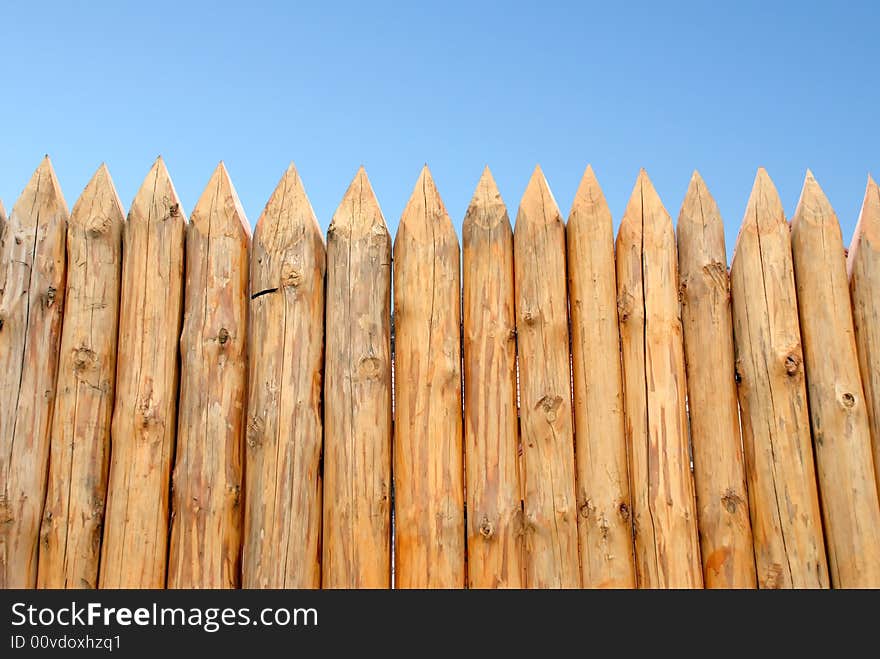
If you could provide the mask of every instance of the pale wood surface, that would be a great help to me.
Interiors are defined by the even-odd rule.
[[[256,225],[250,262],[249,385],[245,475],[245,525],[242,567],[244,588],[320,588],[320,543],[322,519],[322,488],[320,466],[322,446],[322,369],[323,365],[325,242],[299,176],[292,164],[277,186]]]
[[[394,243],[395,413],[394,447],[396,587],[403,588],[462,588],[465,584],[465,551],[460,324],[461,313],[460,254],[456,233],[427,167],[423,169],[403,213]]]
[[[110,449],[110,435],[116,377],[117,338],[122,264],[122,238],[124,211],[106,166],[101,165],[74,206],[68,225],[66,295],[55,406],[52,425],[49,476],[39,552],[38,588],[96,588],[106,497]]]
[[[764,168],[758,170],[736,245],[730,274],[739,398],[757,576],[759,588],[826,588],[829,584],[809,422],[789,230],[777,191]]]
[[[870,427],[859,370],[842,237],[837,217],[812,173],[808,171],[792,225],[791,235],[794,270],[805,362],[808,400],[827,547],[829,575],[834,588],[880,588],[880,512],[871,446]]]
[[[101,588],[161,588],[165,586],[169,511],[170,473],[177,425],[178,355],[183,296],[185,216],[162,158],[157,159],[131,205],[123,233],[123,260],[118,343],[116,397],[111,429],[111,460],[99,579]]]
[[[464,418],[468,523],[468,583],[470,588],[523,588],[524,576],[521,492],[518,469],[519,434],[517,412],[516,343],[514,296],[513,236],[507,211],[492,175],[487,166],[478,184],[463,221],[463,288]]]
[[[677,231],[682,323],[686,362],[690,427],[704,582],[707,588],[756,588],[755,563],[748,504],[735,377],[733,331],[730,304],[730,293],[723,223],[716,203],[699,174],[694,171],[678,220]]]
[[[645,588],[699,588],[703,585],[693,481],[690,466],[686,409],[686,382],[679,307],[676,244],[671,220],[646,173],[642,169],[623,217],[617,240],[617,285],[627,419],[626,426],[633,504],[636,565],[639,586]]]
[[[525,548],[526,586],[532,588],[578,588],[581,584],[578,550],[577,520],[566,279],[565,230],[560,213],[540,168],[535,169],[521,201],[514,231],[515,300],[520,381],[521,435],[523,450],[523,529]]]
[[[187,230],[184,316],[180,342],[181,370],[176,458],[172,479],[172,518],[167,586],[171,588],[233,588],[239,586],[242,518],[242,446],[244,437],[246,400],[249,224],[225,167],[221,161],[192,212]]]
[[[613,224],[610,210],[592,168],[588,167],[577,190],[566,229],[574,403],[578,524],[582,582],[584,587],[631,588],[636,586],[625,428],[622,372],[620,358]]]
[[[387,226],[364,169],[360,168],[336,211],[328,231],[327,254],[326,343],[324,399],[324,497],[322,579],[324,588],[387,588],[391,586],[390,525],[391,495],[391,349],[390,345],[391,299],[391,241]]]
[[[852,305],[854,327],[859,359],[860,370],[871,431],[875,474],[880,490],[880,189],[873,179],[869,177],[861,211],[849,251],[847,263]]]
[[[68,210],[50,161],[47,156],[39,166],[11,211],[0,245],[0,588],[33,588],[37,577],[38,540],[46,490],[51,427],[62,325],[66,260],[65,247]]]

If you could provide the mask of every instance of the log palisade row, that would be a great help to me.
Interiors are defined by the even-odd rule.
[[[320,550],[322,491],[320,464],[322,445],[322,412],[321,408],[324,322],[325,243],[297,170],[291,165],[277,186],[256,225],[250,262],[249,371],[249,392],[246,448],[245,527],[242,566],[242,583],[245,588],[319,588],[321,583]]]
[[[39,557],[38,588],[95,588],[97,583],[110,454],[110,435],[116,376],[117,337],[122,265],[122,235],[124,224],[124,211],[106,167],[102,165],[88,184],[74,207],[70,217],[67,236],[67,273],[64,317],[55,405],[52,426],[49,480],[42,526]]]
[[[172,508],[168,578],[168,588],[233,588],[239,585],[241,545],[242,446],[245,426],[249,225],[224,165],[220,162],[192,213],[187,231],[184,317],[180,342],[181,376],[176,458],[173,475]]]
[[[836,215],[812,174],[808,170],[799,203],[792,222],[792,251],[805,361],[807,388],[820,495],[825,525],[829,572],[833,586],[844,588],[860,586],[880,588],[880,511],[873,463],[868,415],[859,370],[841,231]]]
[[[328,231],[327,258],[326,343],[324,393],[324,501],[322,582],[324,588],[388,588],[391,584],[390,532],[391,526],[391,353],[390,334],[391,312],[391,238],[365,170],[361,166],[335,214]]]
[[[66,257],[65,250],[68,209],[48,156],[40,164],[10,213],[0,246],[0,401],[0,588],[33,588],[37,580],[38,542],[46,490],[50,440],[64,302]]]
[[[484,171],[467,211],[463,224],[463,340],[464,362],[464,419],[468,524],[467,532],[468,582],[470,588],[521,588],[525,585],[519,457],[513,251],[513,236],[507,211],[488,166]]]
[[[736,390],[730,297],[724,230],[718,207],[699,174],[694,172],[678,220],[678,245],[682,323],[684,332],[690,427],[694,467],[694,475],[704,580],[706,588],[755,588],[756,579]]]
[[[789,230],[779,196],[765,169],[758,171],[735,249],[730,275],[736,355],[736,368],[758,584],[760,588],[828,588],[829,582],[811,439]]]
[[[835,212],[809,171],[790,231],[777,192],[763,168],[756,176],[728,276],[722,217],[703,180],[694,172],[679,217],[677,232],[644,170],[640,173],[615,242],[610,210],[591,167],[581,179],[566,227],[540,168],[535,170],[520,203],[515,230],[488,167],[480,180],[463,222],[463,270],[455,230],[426,166],[420,175],[393,242],[363,167],[355,174],[324,238],[295,168],[288,168],[258,221],[253,241],[225,166],[219,164],[188,223],[161,157],[154,164],[126,216],[104,165],[92,177],[70,215],[48,158],[41,163],[7,218],[0,205],[0,587],[498,588],[505,587],[880,587],[880,192],[870,177],[848,258]]]
[[[582,586],[588,587],[633,588],[636,583],[631,518],[632,505],[627,460],[622,372],[620,358],[613,222],[606,200],[592,169],[588,167],[577,190],[566,229],[573,380],[577,483],[577,502]]]

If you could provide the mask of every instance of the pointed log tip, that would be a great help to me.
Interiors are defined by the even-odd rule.
[[[717,203],[698,171],[694,170],[684,199],[681,207],[677,223],[679,236],[687,236],[689,240],[694,240],[692,232],[704,233],[709,226],[722,235],[720,241],[723,245],[723,223]],[[704,238],[695,238],[699,243],[703,243]]]
[[[837,223],[836,215],[829,200],[811,171],[807,168],[801,193],[792,221],[792,228],[795,232],[809,215],[810,224],[822,225],[828,222]]]
[[[865,237],[873,243],[880,244],[880,188],[873,178],[869,173],[864,197],[850,247],[849,256],[851,261],[855,260],[857,253],[861,252],[859,245]]]
[[[190,221],[194,226],[207,230],[207,223],[212,222],[212,214],[221,221],[228,220],[226,228],[235,231],[239,231],[242,237],[250,237],[251,231],[246,215],[228,171],[222,159],[215,168],[206,186],[191,213]],[[228,201],[233,206],[231,215],[225,212]]]
[[[753,226],[757,230],[761,227],[766,227],[786,222],[783,206],[776,187],[765,168],[759,167],[757,171],[747,204],[742,226]],[[737,242],[745,237],[741,230]]]
[[[369,229],[374,226],[380,226],[387,234],[387,225],[376,196],[364,167],[362,165],[356,172],[331,220],[330,231],[345,227],[359,227],[363,229]]]
[[[124,223],[125,212],[120,198],[118,194],[108,168],[105,163],[101,163],[85,187],[82,193],[75,203],[70,218],[71,224],[84,226],[99,229],[99,233],[106,233],[106,229],[110,226]]]
[[[576,191],[569,217],[569,223],[576,223],[582,215],[592,218],[599,212],[606,214],[610,217],[610,212],[602,189],[591,165],[587,166]]]
[[[488,230],[492,229],[503,221],[509,226],[507,210],[496,183],[488,166],[485,166],[468,206],[462,226],[463,234],[469,234],[476,227]]]
[[[187,218],[184,212],[169,172],[163,159],[160,155],[154,162],[137,193],[131,205],[130,214],[139,208],[143,210],[150,207],[156,198],[162,200],[160,204],[167,207],[170,211],[170,217],[179,217],[186,224]]]
[[[417,181],[402,213],[399,224],[400,227],[426,227],[431,225],[442,228],[443,232],[449,232],[454,235],[455,230],[428,166],[425,164],[421,171]],[[417,234],[423,229],[416,229]]]
[[[514,230],[522,225],[543,226],[557,221],[562,223],[561,215],[547,180],[540,166],[536,166],[521,199]]]
[[[12,215],[18,215],[23,212],[31,214],[37,202],[45,208],[56,207],[62,211],[64,215],[68,215],[68,207],[49,156],[45,155],[35,170],[12,209]]]
[[[260,240],[259,236],[267,232],[271,234],[280,231],[281,224],[288,224],[292,226],[302,226],[310,232],[319,236],[322,243],[324,243],[324,236],[305,189],[304,184],[293,162],[291,162],[282,175],[258,218],[254,232],[254,241]]]

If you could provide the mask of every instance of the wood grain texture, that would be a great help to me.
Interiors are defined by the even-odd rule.
[[[41,588],[96,588],[106,499],[110,450],[110,435],[116,377],[117,338],[121,282],[124,211],[106,166],[101,165],[74,206],[68,225],[65,305],[56,398],[52,426],[48,488],[42,524],[37,586]]]
[[[678,250],[682,325],[685,351],[691,440],[704,581],[706,588],[756,588],[754,553],[748,505],[735,376],[733,332],[730,304],[730,293],[723,223],[716,203],[699,174],[694,171],[678,220]]]
[[[117,363],[116,397],[111,429],[111,459],[99,581],[101,588],[161,588],[165,586],[169,513],[170,476],[177,424],[178,356],[183,297],[185,216],[163,160],[157,159],[131,205],[123,234],[123,259]]]
[[[870,427],[861,380],[853,324],[842,237],[837,217],[813,175],[808,171],[792,223],[791,240],[801,333],[803,341],[809,409],[827,547],[829,575],[834,588],[880,588],[880,511],[871,446]]]
[[[387,226],[364,169],[360,167],[334,215],[328,232],[324,414],[324,516],[322,580],[324,588],[389,588],[391,584],[391,386],[391,241]]]
[[[517,409],[516,354],[513,248],[513,236],[507,210],[488,167],[484,171],[468,208],[463,224],[463,318],[464,360],[464,418],[468,523],[468,583],[470,588],[522,588],[525,583],[523,548],[521,490],[518,470],[519,440]]]
[[[236,588],[240,582],[242,510],[242,458],[246,401],[249,225],[225,166],[220,162],[191,215],[186,238],[187,261],[184,300],[184,317],[180,342],[181,370],[176,457],[172,480],[172,518],[167,586],[171,588]]]
[[[0,588],[34,588],[37,579],[38,539],[46,491],[50,440],[63,312],[66,262],[65,248],[68,210],[50,161],[47,156],[39,166],[11,211],[0,245]]]
[[[873,457],[878,487],[880,490],[880,189],[873,179],[869,177],[861,211],[849,251],[847,262],[855,335],[861,375],[872,438]]]
[[[462,438],[460,252],[456,234],[427,166],[422,171],[402,215],[393,248],[395,347],[395,420],[394,447],[396,588],[462,588],[465,584],[464,484]]]
[[[322,413],[321,404],[323,363],[325,248],[323,236],[296,169],[291,165],[277,186],[256,225],[250,262],[249,385],[245,477],[245,527],[242,566],[244,588],[319,588],[321,583],[320,546],[322,515],[322,485],[320,467],[322,444]]]
[[[636,584],[625,429],[623,389],[619,340],[613,223],[611,213],[592,168],[588,167],[577,190],[566,229],[569,301],[571,318],[571,348],[573,372],[578,524],[582,583],[584,587],[633,588]]]
[[[521,434],[523,450],[523,495],[526,584],[528,588],[578,588],[581,584],[579,564],[570,368],[566,274],[565,229],[558,208],[540,168],[536,168],[521,201],[514,231],[515,294],[521,405]]]
[[[617,276],[619,316],[626,403],[626,427],[633,505],[636,566],[639,586],[645,588],[699,588],[703,585],[693,484],[688,447],[686,404],[686,382],[677,286],[678,282],[676,246],[671,220],[646,173],[642,169],[623,217],[617,240]]]
[[[776,189],[765,170],[759,168],[737,242],[730,273],[738,387],[758,585],[762,588],[827,588],[829,583],[810,432],[789,230]]]

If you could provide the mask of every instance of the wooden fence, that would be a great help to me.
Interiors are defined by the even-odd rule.
[[[586,170],[566,224],[539,168],[521,200],[514,228],[488,168],[480,180],[463,223],[463,260],[452,222],[427,167],[418,179],[393,243],[364,169],[358,170],[324,238],[295,168],[287,170],[258,221],[253,236],[224,166],[219,165],[188,221],[161,158],[154,165],[126,215],[103,165],[69,213],[48,158],[44,160],[8,216],[0,205],[0,587],[298,588],[699,587],[771,588],[880,587],[880,190],[870,178],[848,257],[834,211],[810,172],[790,227],[768,173],[758,170],[728,274],[722,219],[704,181],[695,172],[680,212],[677,231],[645,172],[640,172],[615,242],[611,215],[592,168]]]

